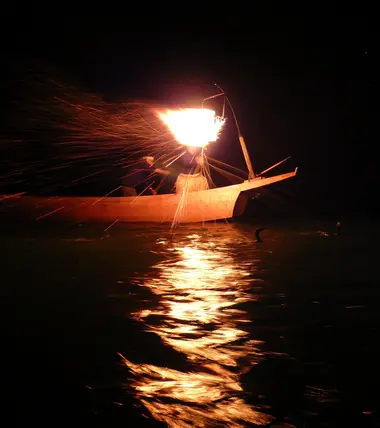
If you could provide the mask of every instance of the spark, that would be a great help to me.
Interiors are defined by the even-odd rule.
[[[115,175],[120,182],[126,174],[119,169],[131,168],[142,155],[151,155],[167,168],[185,154],[184,145],[203,147],[217,140],[226,120],[218,117],[213,110],[203,109],[187,109],[175,108],[168,110],[165,106],[147,102],[107,102],[100,96],[89,93],[64,83],[59,79],[38,70],[28,70],[26,75],[15,83],[10,106],[12,113],[6,133],[0,140],[1,157],[5,158],[3,151],[7,153],[1,178],[7,181],[0,183],[1,188],[18,184],[10,192],[36,193],[42,195],[52,192],[97,179],[108,171],[118,170]],[[98,197],[96,203],[120,189],[114,182],[108,187],[117,187]],[[201,168],[211,184],[212,182],[207,160],[205,160],[205,168]],[[1,189],[0,194],[9,193]]]
[[[117,219],[114,221],[108,226],[104,229],[104,233],[105,232],[107,231],[119,221],[119,219]]]
[[[39,220],[51,215],[65,208],[66,207],[62,206],[54,210],[40,216],[35,219],[38,220]]]
[[[93,202],[92,206],[93,206],[104,199],[106,197],[120,189],[123,186],[118,186],[118,187],[112,190],[100,198]]]

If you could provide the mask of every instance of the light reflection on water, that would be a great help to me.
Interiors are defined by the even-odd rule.
[[[270,422],[270,418],[245,402],[240,376],[260,359],[260,343],[249,339],[247,324],[251,322],[246,311],[242,309],[242,303],[258,299],[254,292],[261,283],[252,277],[259,262],[252,241],[239,234],[231,227],[226,232],[213,236],[194,233],[173,239],[159,238],[156,244],[162,248],[158,251],[166,258],[154,266],[153,272],[142,285],[160,298],[154,307],[136,312],[132,317],[145,325],[145,329],[158,335],[163,343],[184,355],[193,368],[187,372],[151,364],[137,364],[122,357],[132,374],[131,384],[136,397],[150,412],[154,418],[172,427],[196,427],[221,426],[238,427],[253,424],[261,425]]]

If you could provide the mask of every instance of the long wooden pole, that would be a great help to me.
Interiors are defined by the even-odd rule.
[[[243,137],[241,134],[239,125],[233,108],[229,99],[220,86],[215,83],[215,87],[216,86],[223,92],[232,112],[235,122],[238,133],[239,141],[240,142],[243,153],[247,167],[248,171],[248,179],[250,180],[256,177],[255,176],[255,175],[251,160]]]
[[[255,176],[251,160],[246,146],[245,141],[242,135],[239,135],[239,139],[242,149],[245,160],[248,170],[249,174],[248,175],[248,179],[250,180],[254,178],[255,178]]]
[[[277,163],[270,167],[258,174],[258,176],[262,175],[280,165],[292,157],[290,156],[288,156],[288,157]]]

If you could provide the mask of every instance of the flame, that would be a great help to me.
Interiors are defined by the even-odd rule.
[[[197,147],[205,147],[208,143],[216,141],[225,122],[225,119],[217,116],[213,110],[200,108],[200,109],[167,110],[164,112],[159,112],[158,115],[167,126],[179,143],[183,145]]]

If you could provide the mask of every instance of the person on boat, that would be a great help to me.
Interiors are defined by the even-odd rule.
[[[158,194],[155,188],[157,185],[158,177],[163,178],[161,177],[166,176],[170,173],[162,168],[154,167],[155,161],[153,156],[145,156],[140,158],[138,163],[134,165],[130,173],[125,176],[122,183],[123,196],[137,196],[145,193]]]
[[[199,172],[200,168],[203,164],[203,158],[202,153],[200,148],[194,147],[188,147],[186,152],[180,159],[180,163],[182,168],[182,174],[194,174]]]
[[[191,192],[205,190],[209,189],[208,179],[202,174],[202,170],[204,163],[204,155],[201,148],[193,147],[188,147],[186,152],[181,158],[181,162],[182,170],[180,174],[179,174],[175,183],[175,187],[176,193]]]
[[[169,194],[175,192],[175,184],[176,180],[182,169],[182,167],[176,163],[171,163],[168,165],[161,164],[158,160],[155,162],[156,170],[155,174],[157,178],[157,184],[155,184],[155,189],[157,193],[162,194]]]

